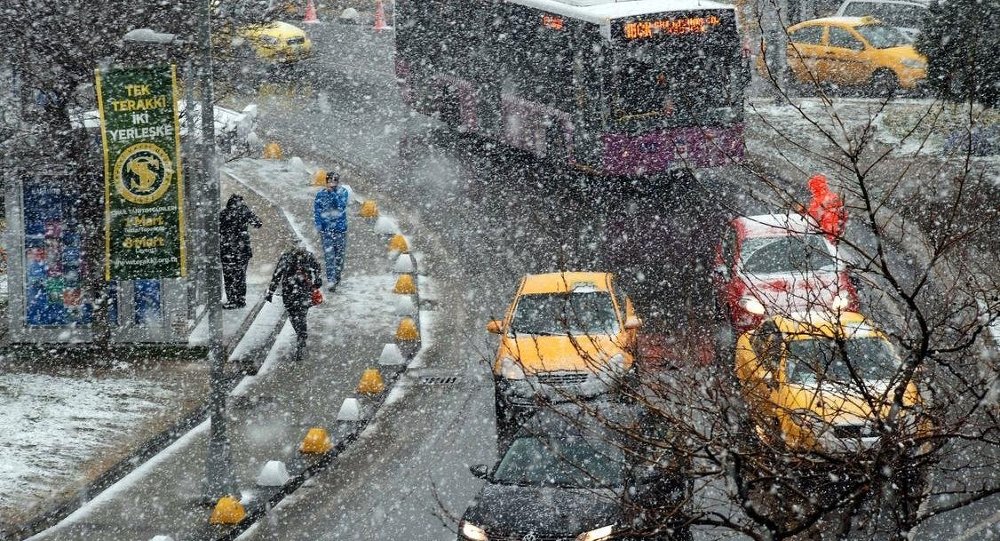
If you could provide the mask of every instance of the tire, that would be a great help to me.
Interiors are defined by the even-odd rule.
[[[885,69],[881,69],[874,72],[869,83],[869,94],[871,97],[884,98],[890,98],[898,92],[899,88],[899,82],[895,73],[890,70]]]

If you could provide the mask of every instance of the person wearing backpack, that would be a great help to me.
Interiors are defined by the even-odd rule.
[[[281,255],[276,266],[265,297],[266,301],[271,302],[274,293],[280,284],[282,300],[297,338],[296,360],[301,359],[306,347],[307,331],[306,317],[308,309],[314,304],[322,303],[322,293],[318,290],[322,284],[320,265],[312,253],[301,247],[295,247],[288,250]]]

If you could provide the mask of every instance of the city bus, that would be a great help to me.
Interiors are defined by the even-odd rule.
[[[397,0],[395,13],[396,43],[395,69],[403,101],[415,111],[438,118],[455,129],[493,139],[542,157],[595,173],[620,176],[640,176],[684,168],[706,168],[740,161],[743,156],[743,94],[750,77],[732,5],[704,0]]]

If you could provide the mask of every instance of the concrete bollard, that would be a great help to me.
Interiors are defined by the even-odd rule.
[[[356,390],[358,394],[371,396],[378,395],[385,391],[385,386],[384,381],[380,372],[377,368],[366,368],[362,375]]]
[[[393,292],[397,294],[413,295],[417,293],[416,285],[412,275],[408,274],[401,274],[397,279],[393,289]]]
[[[387,370],[391,370],[397,372],[404,370],[406,366],[406,362],[398,346],[393,343],[387,343],[384,346],[379,359],[379,366]]]
[[[393,219],[386,216],[379,216],[376,221],[374,228],[375,233],[384,237],[390,237],[400,232],[397,224]]]
[[[366,200],[362,203],[358,213],[361,218],[371,219],[379,217],[379,212],[375,201],[370,199]]]
[[[394,305],[394,311],[395,315],[401,316],[418,317],[418,312],[417,307],[411,295],[400,295],[396,297]]]
[[[404,235],[397,233],[392,236],[388,244],[388,251],[394,258],[397,254],[408,253],[409,251],[409,243]]]
[[[256,485],[263,487],[280,487],[285,485],[291,477],[284,462],[275,460],[270,460],[262,467],[256,479]]]
[[[282,150],[280,146],[277,142],[272,142],[267,143],[264,147],[263,152],[263,158],[265,159],[278,160],[282,159],[283,154]]]
[[[414,319],[409,317],[403,317],[400,322],[395,335],[397,345],[402,355],[407,359],[412,359],[420,348],[420,336]]]

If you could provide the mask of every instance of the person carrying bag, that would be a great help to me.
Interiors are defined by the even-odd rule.
[[[307,336],[306,318],[308,309],[312,306],[323,302],[323,296],[319,289],[322,283],[320,266],[313,254],[301,247],[295,247],[282,254],[275,268],[265,299],[269,303],[280,284],[282,301],[297,338],[295,360],[301,360],[305,351]]]

